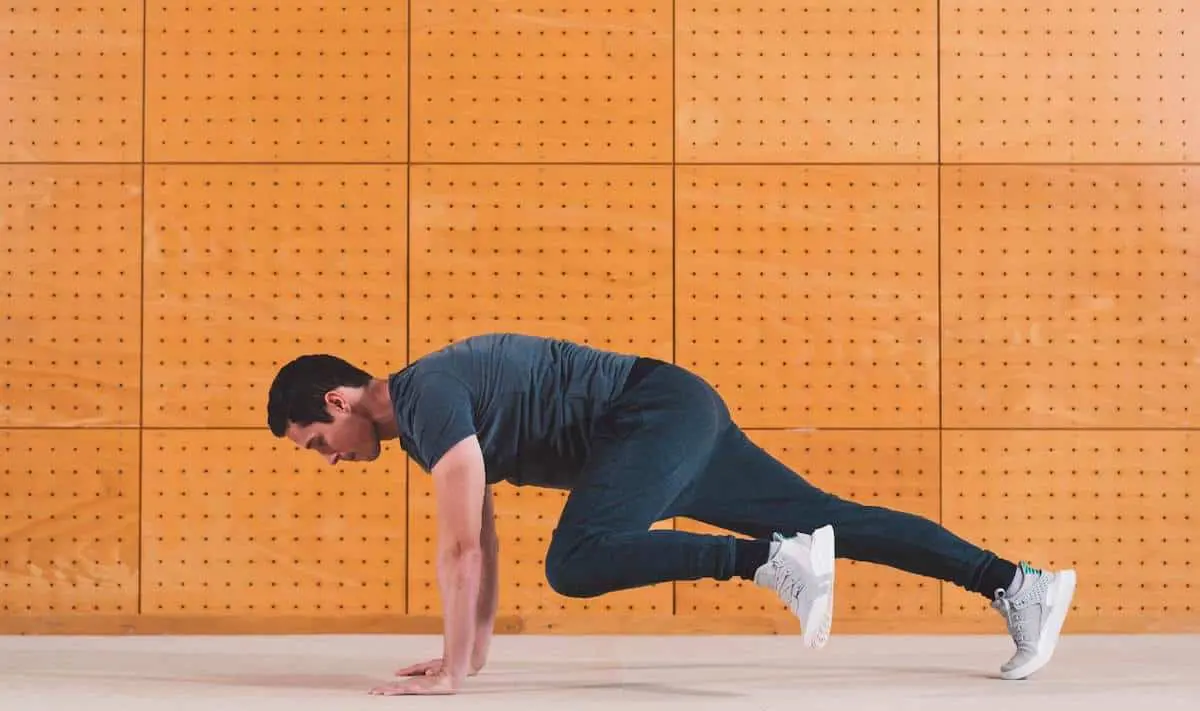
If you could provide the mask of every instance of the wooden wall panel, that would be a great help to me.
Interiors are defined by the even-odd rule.
[[[1090,629],[1185,629],[1200,620],[1188,597],[1198,524],[1190,510],[1198,369],[1196,175],[1194,8],[1182,0],[1007,7],[971,0],[745,2],[604,0],[598,4],[472,0],[464,2],[131,3],[127,0],[17,0],[0,18],[0,184],[8,189],[0,204],[0,428],[7,451],[1,494],[21,503],[1,514],[0,629],[57,630],[64,618],[161,631],[187,619],[234,629],[376,629],[375,622],[419,627],[438,612],[431,482],[394,444],[371,469],[333,469],[266,431],[265,391],[279,364],[304,352],[336,352],[383,376],[456,338],[502,329],[555,336],[678,362],[716,384],[752,435],[823,487],[944,519],[951,530],[1039,565],[1077,564],[1083,576],[1074,623]],[[773,599],[738,583],[663,585],[585,601],[559,597],[546,585],[543,558],[565,494],[499,486],[504,626],[520,630],[788,631],[796,625]],[[884,568],[843,564],[838,618],[857,630],[999,629],[979,596]]]
[[[141,181],[138,166],[0,165],[0,183],[6,191],[0,202],[0,296],[3,300],[0,323],[0,426],[137,426],[139,422],[139,303],[141,298],[139,229]]]
[[[1200,411],[1187,395],[1200,387],[1200,320],[1195,318],[1200,226],[1196,172],[1188,167],[1078,166],[964,166],[945,169],[942,253],[944,318],[943,361],[945,425],[962,427],[1194,427],[1200,420]]]
[[[141,161],[142,106],[141,95],[143,2],[130,0],[8,0],[0,27],[0,142],[0,162],[44,162]]]
[[[406,346],[405,259],[406,182],[403,168],[381,166],[155,166],[147,174],[145,370],[147,383],[145,422],[153,426],[265,426],[266,392],[278,366],[303,352],[333,352],[381,375],[402,366]]]
[[[1060,3],[1022,8],[981,0],[947,0],[942,3],[941,51],[942,57],[942,160],[957,162],[1194,162],[1200,154],[1200,122],[1195,121],[1194,89],[1200,78],[1195,59],[1197,7],[1191,0],[1091,0],[1086,3]]]
[[[403,161],[407,156],[407,3],[309,0],[280,4],[233,0],[215,4],[147,3],[146,150],[149,161],[293,161],[300,162]]]
[[[671,169],[651,166],[471,166],[415,166],[412,173],[411,226],[412,358],[474,333],[513,330],[592,343],[598,346],[670,359],[672,350]]]
[[[139,579],[138,540],[138,432],[134,430],[20,430],[0,430],[0,498],[3,502],[3,514],[0,518],[0,616],[63,616],[137,613]]]
[[[747,0],[682,0],[676,4],[677,160],[681,162],[931,162],[937,160],[938,102],[937,2],[933,0],[851,1],[751,2]]]
[[[146,432],[144,446],[142,524],[143,615],[187,615],[315,616],[374,613],[403,614],[405,602],[406,493],[404,460],[390,455],[372,466],[341,464],[334,468],[285,440],[274,440],[268,432],[213,429]]]
[[[693,368],[715,384],[732,406],[737,422],[746,427],[821,426],[936,426],[938,421],[937,169],[921,167],[785,167],[707,166],[680,168],[677,185],[677,353],[680,364]]]
[[[872,505],[881,505],[938,520],[940,503],[939,480],[939,436],[937,430],[879,431],[864,430],[820,431],[750,431],[751,439],[811,483],[834,494]],[[932,618],[940,613],[940,591],[938,582],[880,566],[841,559],[838,563],[835,599],[837,619],[859,619]],[[795,619],[774,593],[736,579],[724,582],[706,581],[677,583],[677,612],[684,615],[746,617],[767,616],[795,623]],[[681,518],[677,528],[702,532],[723,532],[712,526]]]
[[[668,162],[672,154],[672,4],[666,0],[600,0],[584,4],[547,0],[472,0],[450,4],[432,0],[412,0],[412,153],[414,161],[464,162],[557,161]]]
[[[1118,617],[1152,615],[1187,617],[1195,613],[1194,589],[1200,581],[1194,559],[1198,530],[1193,504],[1199,492],[1195,464],[1200,438],[1198,431],[1062,431],[974,431],[945,433],[943,460],[944,520],[964,535],[1009,558],[1029,560],[1035,566],[1076,568],[1080,576],[1073,609],[1080,616]],[[944,615],[992,615],[981,598],[947,584]]]

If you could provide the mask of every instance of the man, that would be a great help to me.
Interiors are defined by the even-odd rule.
[[[1005,560],[916,515],[851,502],[817,489],[751,441],[733,421],[719,393],[700,377],[673,364],[564,341],[517,334],[487,334],[464,339],[423,357],[382,379],[332,355],[303,355],[281,367],[269,391],[268,421],[271,431],[332,462],[376,460],[383,440],[398,439],[402,448],[433,478],[437,511],[438,580],[444,608],[444,655],[396,673],[414,678],[375,689],[375,694],[453,693],[485,663],[496,610],[498,549],[489,487],[497,482],[564,489],[570,492],[546,554],[546,574],[552,589],[565,596],[586,597],[669,581],[742,578],[775,592],[799,619],[805,646],[822,647],[829,637],[833,613],[834,557],[868,561],[953,583],[984,596],[1004,617],[1018,649],[1000,669],[1003,679],[1025,678],[1043,666],[1053,653],[1075,589],[1075,571],[1045,572]],[[742,536],[650,529],[653,523],[677,516],[690,517]]]

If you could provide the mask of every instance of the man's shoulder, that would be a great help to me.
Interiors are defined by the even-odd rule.
[[[436,373],[456,375],[468,382],[482,371],[501,373],[543,369],[561,362],[599,365],[616,361],[624,362],[634,359],[633,355],[604,349],[567,339],[507,331],[499,331],[476,334],[446,343],[413,360],[405,369],[408,379],[420,379]]]
[[[416,359],[414,363],[426,366],[454,361],[463,358],[489,358],[524,357],[530,355],[554,355],[560,352],[588,348],[582,344],[565,339],[508,331],[497,331],[477,334],[454,340]]]

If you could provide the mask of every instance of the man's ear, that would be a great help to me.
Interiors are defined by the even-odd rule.
[[[328,391],[325,395],[325,403],[332,412],[336,412],[349,413],[351,409],[351,403],[344,393],[340,389]]]

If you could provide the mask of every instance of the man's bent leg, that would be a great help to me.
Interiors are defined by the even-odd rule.
[[[664,363],[619,397],[612,410],[596,423],[590,454],[580,481],[570,493],[547,552],[546,567],[548,582],[557,593],[574,597],[591,597],[609,592],[677,580],[732,578],[736,542],[733,536],[650,529],[696,481],[706,467],[719,435],[730,426],[728,410],[712,390],[694,375]]]

